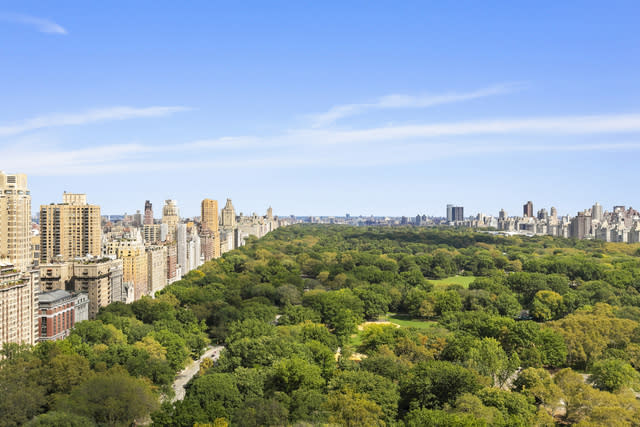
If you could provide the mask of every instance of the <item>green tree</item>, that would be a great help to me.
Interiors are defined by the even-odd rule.
[[[383,419],[383,411],[375,402],[369,399],[364,395],[349,390],[345,393],[336,391],[330,392],[325,403],[325,409],[330,412],[329,422],[348,427],[381,427],[385,426]]]
[[[397,385],[392,381],[382,376],[366,371],[343,371],[336,374],[331,380],[329,384],[329,389],[340,391],[345,394],[350,390],[365,396],[370,400],[374,401],[382,410],[384,414],[384,419],[387,424],[392,424],[397,417],[398,403],[400,397]]]
[[[513,384],[513,389],[525,395],[532,397],[537,405],[553,405],[559,400],[560,390],[553,381],[548,371],[541,368],[526,368],[520,372]]]
[[[246,401],[238,408],[233,419],[240,421],[237,424],[248,427],[273,426],[282,426],[287,425],[288,417],[288,410],[284,404],[275,398],[266,399],[254,398]]]
[[[46,393],[46,387],[41,385],[38,377],[41,369],[41,361],[32,354],[30,350],[22,349],[15,345],[5,344],[2,350],[7,359],[0,360],[0,427],[21,425],[45,410],[47,404]]]
[[[531,313],[534,318],[539,321],[547,321],[559,318],[563,313],[565,308],[564,305],[564,298],[559,294],[549,290],[541,290],[536,293],[533,300]]]
[[[639,378],[637,371],[627,362],[619,359],[607,359],[594,362],[590,370],[591,374],[590,382],[596,387],[602,390],[613,392],[617,392],[626,387],[636,386]]]
[[[97,425],[89,418],[64,412],[51,411],[47,413],[39,415],[24,425],[26,427],[93,427]]]
[[[467,365],[475,370],[482,375],[490,377],[494,385],[502,386],[508,379],[519,367],[520,361],[516,352],[509,358],[497,340],[493,338],[483,338],[477,347],[472,347],[468,356]]]
[[[325,382],[321,374],[321,370],[318,366],[298,357],[293,357],[276,361],[273,366],[270,373],[269,384],[272,389],[290,394],[295,390],[302,388],[310,389],[323,387]]]
[[[106,373],[97,375],[73,389],[68,397],[62,400],[56,405],[59,410],[82,416],[94,420],[97,424],[115,426],[122,426],[129,425],[138,419],[142,419],[157,408],[157,399],[152,393],[148,384],[144,381],[133,378],[121,371],[113,370]]]
[[[449,413],[442,410],[436,410],[421,408],[419,409],[415,409],[408,413],[404,420],[407,427],[483,427],[487,426],[486,420],[476,419],[473,415]]]
[[[420,363],[413,368],[406,377],[401,380],[400,388],[401,394],[401,406],[404,410],[411,408],[441,408],[445,404],[453,404],[458,396],[464,393],[474,393],[482,387],[482,383],[475,373],[461,366],[446,361],[433,361]]]

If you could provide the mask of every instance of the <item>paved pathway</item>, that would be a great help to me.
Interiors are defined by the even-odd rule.
[[[204,354],[196,361],[192,361],[185,369],[178,373],[172,386],[176,396],[171,400],[173,402],[184,399],[186,391],[185,388],[186,385],[196,373],[198,373],[201,363],[206,359],[213,359],[215,362],[220,356],[223,346],[208,346]]]

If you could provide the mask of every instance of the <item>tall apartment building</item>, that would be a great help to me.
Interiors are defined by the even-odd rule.
[[[189,271],[193,270],[197,268],[201,265],[201,241],[196,227],[192,225],[188,238],[188,253]]]
[[[201,203],[201,226],[202,230],[209,230],[213,232],[217,232],[219,224],[218,219],[218,203],[216,200],[208,199],[204,199]]]
[[[603,217],[603,210],[602,205],[601,205],[597,202],[593,205],[592,210],[592,220],[597,221],[602,221]]]
[[[201,204],[201,230],[200,239],[203,245],[201,249],[204,254],[205,261],[220,257],[220,236],[219,225],[220,219],[218,213],[218,203],[216,200],[208,199],[204,199]],[[231,201],[227,198],[227,204],[226,208],[230,205]],[[235,224],[235,213],[233,213],[233,223]],[[231,205],[231,211],[233,212],[233,208]],[[199,266],[199,259],[197,263]]]
[[[106,255],[113,255],[123,261],[123,282],[132,284],[134,288],[134,299],[137,300],[143,296],[148,294],[148,279],[147,256],[140,236],[136,239],[132,240],[119,240],[107,242],[103,246],[103,253]]]
[[[523,205],[523,216],[526,217],[532,217],[534,216],[533,209],[533,203],[530,201],[527,202],[527,203]]]
[[[177,224],[176,235],[177,259],[178,264],[182,269],[182,275],[186,274],[189,270],[188,259],[187,232],[187,224],[181,223]]]
[[[168,281],[167,276],[167,257],[168,251],[166,246],[146,246],[147,260],[147,264],[148,276],[147,280],[148,290],[148,294],[153,296],[158,291],[162,289],[166,286]]]
[[[461,221],[464,220],[464,207],[460,206],[455,206],[451,204],[447,204],[447,222]]]
[[[181,279],[181,275],[178,274],[177,261],[177,248],[175,244],[167,245],[167,277],[168,285],[176,281]]]
[[[88,205],[85,194],[74,194],[64,192],[63,197],[63,202],[59,204],[42,205],[40,209],[40,234],[41,238],[40,251],[42,263],[49,263],[56,259],[64,261],[87,256],[99,256],[101,251],[101,238],[100,207],[96,205]]]
[[[26,271],[32,263],[31,238],[31,196],[27,186],[27,176],[23,174],[6,174],[0,170],[0,260],[13,265],[21,271]]]
[[[168,232],[168,228],[167,224],[143,224],[143,236],[145,244],[156,244],[167,240]]]
[[[203,230],[200,235],[201,249],[201,253],[203,257],[203,261],[206,262],[214,258],[216,253],[215,248],[216,244],[216,240],[213,233],[207,230]],[[221,245],[217,244],[218,248]]]
[[[176,229],[178,224],[180,220],[179,211],[177,204],[175,200],[166,200],[163,209],[162,223],[167,225],[167,240],[171,241],[175,241],[176,237]]]
[[[571,219],[569,227],[569,236],[573,238],[580,239],[584,239],[587,235],[591,234],[592,216],[585,212],[578,212],[577,216]]]
[[[154,224],[154,218],[153,214],[152,203],[148,200],[145,201],[144,217],[143,224],[146,225],[150,225]]]
[[[222,231],[220,234],[220,253],[221,255],[225,253],[234,249],[234,240],[235,233],[232,229],[228,231]]]
[[[38,289],[38,271],[19,271],[15,265],[3,264],[0,268],[0,350],[5,343],[25,344],[34,345],[38,335],[36,319],[38,303],[37,297]]]
[[[223,229],[232,229],[236,227],[236,214],[231,199],[227,199],[224,207],[221,213],[221,224]]]

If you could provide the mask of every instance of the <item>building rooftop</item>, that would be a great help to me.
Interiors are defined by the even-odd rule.
[[[40,303],[49,303],[69,297],[74,295],[64,290],[55,290],[53,291],[45,292],[38,294],[38,299]]]

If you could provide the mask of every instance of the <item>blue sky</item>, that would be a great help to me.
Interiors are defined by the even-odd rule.
[[[87,193],[90,201],[101,205],[103,213],[135,212],[150,198],[158,216],[164,199],[177,198],[183,215],[197,215],[202,198],[231,199],[239,212],[264,212],[270,204],[278,215],[359,215],[444,215],[446,203],[464,204],[466,214],[478,212],[520,214],[524,202],[532,200],[535,208],[556,206],[561,214],[574,213],[599,201],[606,209],[617,203],[640,207],[636,189],[636,165],[640,159],[640,41],[639,2],[392,2],[189,2],[149,1],[97,2],[3,1],[0,10],[0,171],[28,173],[34,207],[59,200],[63,191]]]

